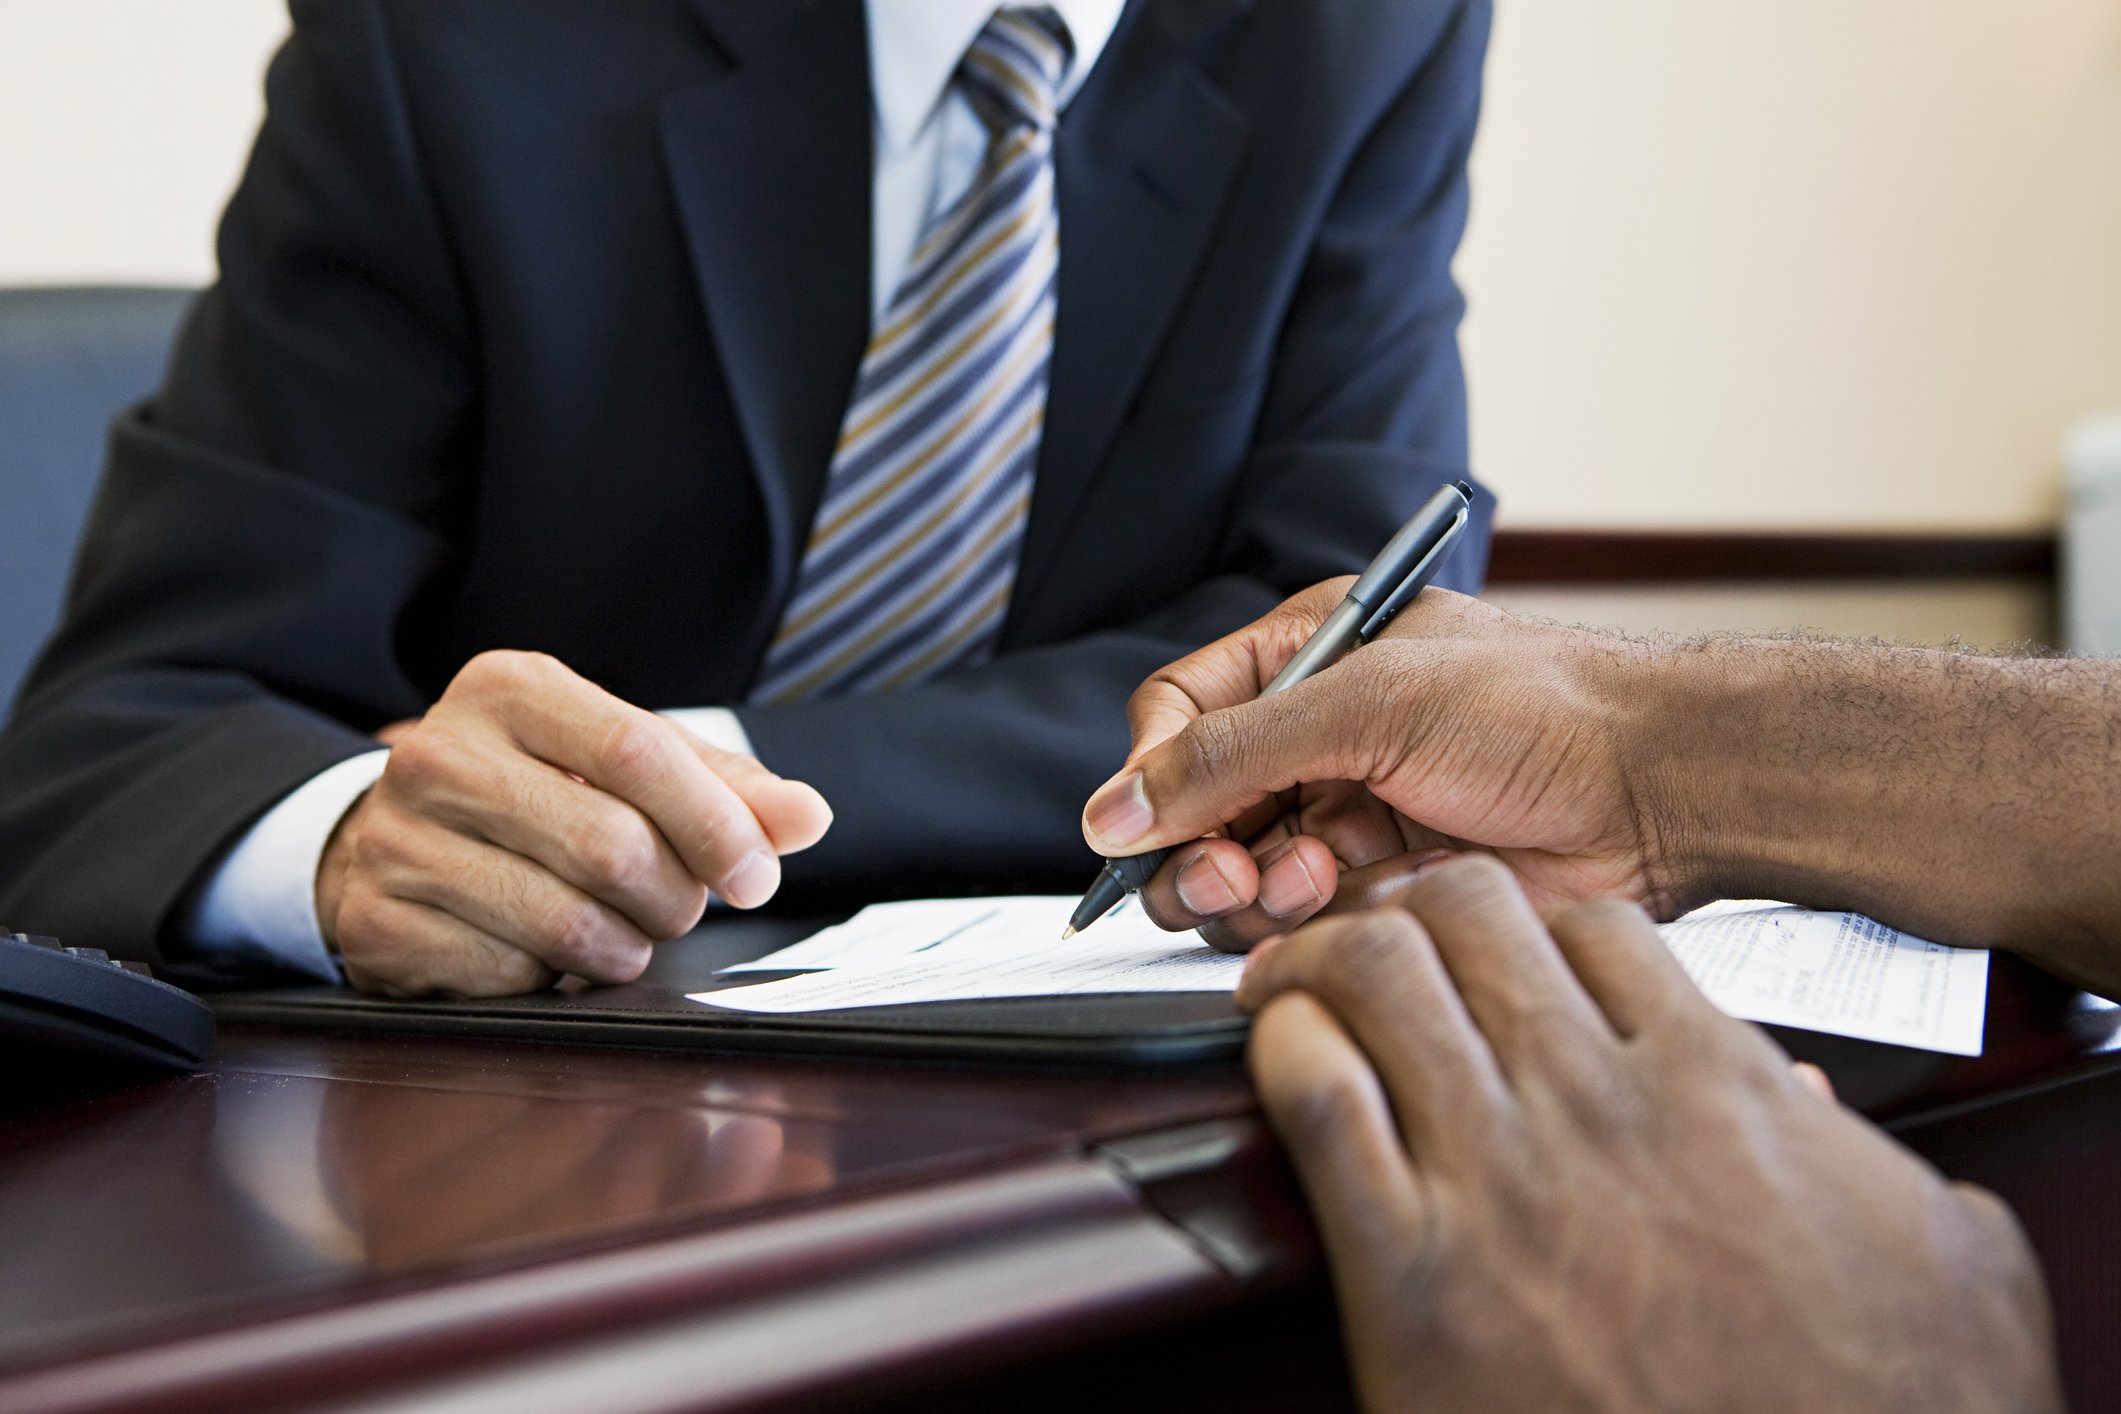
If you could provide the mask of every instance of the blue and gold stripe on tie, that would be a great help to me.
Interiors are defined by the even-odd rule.
[[[1052,149],[1058,94],[1073,55],[1065,27],[1049,8],[1000,10],[969,48],[954,80],[990,129],[986,160],[967,194],[926,230],[863,359],[808,544],[751,700],[766,702],[890,690],[993,656],[1014,586],[1043,426],[1054,327],[1059,241]]]

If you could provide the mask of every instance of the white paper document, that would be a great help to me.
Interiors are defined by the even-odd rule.
[[[804,941],[754,961],[721,969],[722,973],[809,971],[862,962],[881,962],[931,950],[979,925],[1024,916],[1028,905],[1049,903],[1047,898],[981,898],[913,900],[873,905],[847,922],[827,928]]]
[[[693,1001],[740,1010],[779,1013],[945,1000],[1127,992],[1227,992],[1235,989],[1244,958],[1214,951],[1194,933],[1172,934],[1155,927],[1131,901],[1077,937],[1061,942],[1060,935],[1078,899],[1053,895],[887,904],[866,910],[846,924],[726,973],[823,968],[800,976],[730,990],[691,994]]]
[[[800,971],[803,975],[690,996],[712,1007],[780,1013],[951,1000],[1138,992],[1229,992],[1237,985],[1244,959],[1212,950],[1195,933],[1165,934],[1146,919],[1132,900],[1088,931],[1064,942],[1058,937],[1077,899],[1061,895],[913,901],[879,905],[810,939],[724,973]],[[1960,1054],[1979,1055],[1985,1011],[1987,953],[1931,944],[1855,914],[1819,913],[1764,901],[1713,904],[1659,930],[1681,963],[1713,1002],[1732,1015],[1746,1019]]]
[[[1660,928],[1665,941],[1699,987],[1725,1012],[1744,1019],[1963,1055],[1981,1054],[1989,965],[1986,951],[1948,947],[1910,936],[1862,915],[1811,911],[1777,903],[1733,901],[1708,906]]]

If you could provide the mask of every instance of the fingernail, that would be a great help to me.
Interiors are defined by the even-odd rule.
[[[1181,866],[1175,880],[1177,893],[1183,906],[1197,916],[1216,917],[1238,907],[1241,900],[1215,862],[1210,851],[1203,850]]]
[[[724,879],[719,891],[725,901],[738,908],[752,908],[766,902],[777,889],[781,872],[777,857],[766,849],[755,849],[743,857]]]
[[[1099,844],[1116,848],[1130,845],[1147,834],[1154,824],[1154,814],[1147,797],[1141,772],[1132,772],[1109,783],[1095,794],[1085,809],[1085,824]]]
[[[1324,902],[1324,897],[1310,873],[1293,841],[1287,841],[1261,861],[1260,906],[1271,916],[1281,919]]]

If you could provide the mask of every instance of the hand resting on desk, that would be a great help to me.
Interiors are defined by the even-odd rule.
[[[1637,907],[1609,901],[1534,913],[1511,874],[1489,859],[1448,862],[1412,888],[1404,906],[1321,920],[1253,952],[1237,997],[1257,1018],[1249,1057],[1266,1113],[1293,1156],[1329,1252],[1357,1389],[1370,1410],[1721,1410],[2031,1411],[2060,1409],[2048,1312],[2037,1266],[2013,1217],[1991,1194],[1953,1183],[1807,1083],[1758,1030],[1725,1017],[1698,992]]]
[[[347,814],[324,852],[317,880],[318,918],[354,986],[393,995],[500,995],[536,990],[564,972],[607,983],[630,981],[646,967],[653,942],[679,937],[699,922],[711,889],[734,907],[753,908],[771,898],[781,880],[778,857],[816,844],[831,822],[830,810],[812,787],[778,777],[754,760],[705,745],[681,727],[613,697],[544,655],[494,651],[471,660],[424,719],[388,729],[391,756],[381,779]]]

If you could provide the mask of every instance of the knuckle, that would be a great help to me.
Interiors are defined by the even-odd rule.
[[[609,770],[626,778],[633,778],[654,769],[663,761],[669,741],[658,720],[645,714],[637,715],[629,713],[609,729],[601,744],[600,756]]]
[[[1950,1183],[1950,1192],[1967,1220],[1967,1245],[1971,1248],[1972,1258],[1957,1264],[1987,1288],[2014,1292],[2014,1306],[2021,1311],[2046,1310],[2048,1297],[2040,1262],[2018,1216],[2003,1199],[1988,1189],[1961,1180]]]
[[[1710,1004],[1697,1007],[1673,1007],[1657,1013],[1655,1027],[1638,1034],[1631,1046],[1661,1065],[1678,1070],[1729,1098],[1742,1094],[1764,1101],[1785,1095],[1793,1082],[1787,1055],[1754,1024],[1731,1017]]]
[[[517,670],[518,655],[508,650],[489,650],[475,655],[462,666],[451,684],[452,689],[475,694],[491,690],[504,690],[511,685]]]
[[[1404,904],[1415,916],[1433,919],[1486,919],[1507,916],[1507,912],[1526,907],[1514,875],[1501,862],[1485,854],[1466,854],[1442,864],[1434,872],[1416,882],[1403,897]]]
[[[371,972],[354,961],[347,960],[342,963],[342,971],[347,985],[364,994],[385,996],[394,999],[404,999],[407,995],[386,978]]]
[[[589,964],[606,951],[610,926],[604,912],[592,900],[571,898],[551,908],[539,931],[545,961],[556,967],[572,968]],[[512,956],[534,964],[540,959],[512,949]]]
[[[657,940],[668,940],[681,937],[698,925],[704,915],[710,896],[708,885],[688,877],[681,886],[659,889],[648,895],[637,917],[643,932]]]
[[[506,695],[526,690],[547,679],[559,664],[547,654],[518,650],[496,649],[482,652],[471,658],[459,672],[455,682],[474,692]]]
[[[1754,1093],[1764,1096],[1783,1094],[1792,1080],[1789,1057],[1757,1024],[1732,1017],[1711,1006],[1691,1009],[1689,1015],[1671,1026],[1685,1047],[1701,1058],[1706,1069],[1735,1078]]]
[[[646,932],[660,938],[675,938],[690,930],[704,913],[708,894],[707,886],[686,876],[682,882],[664,879],[662,850],[654,828],[636,812],[619,808],[603,819],[585,823],[570,846],[576,858],[573,881],[584,891],[634,918]]]
[[[1776,1073],[1748,1043],[1755,1038],[1775,1057],[1781,1056],[1772,1043],[1748,1023],[1735,1020],[1710,1005],[1697,1008],[1670,1008],[1655,1015],[1655,1023],[1626,1043],[1628,1049],[1645,1057],[1649,1062],[1675,1070],[1683,1068],[1685,1074],[1729,1099],[1743,1093],[1757,1097],[1784,1093],[1791,1077]],[[1787,1070],[1787,1059],[1781,1059],[1779,1069]]]
[[[391,868],[401,863],[407,851],[401,831],[387,828],[375,829],[364,828],[351,831],[346,838],[346,856],[351,870],[357,873],[367,873]]]
[[[1467,853],[1446,862],[1430,876],[1428,892],[1437,899],[1461,905],[1485,905],[1500,896],[1517,894],[1515,875],[1491,854]]]
[[[704,915],[710,896],[708,886],[692,880],[682,892],[663,895],[656,900],[653,913],[645,920],[644,931],[656,940],[672,940],[683,936],[699,924]]]
[[[508,948],[498,952],[494,960],[491,976],[497,987],[516,993],[524,993],[540,990],[552,980],[553,969],[537,958],[518,949]]]
[[[2026,1245],[2023,1228],[2016,1214],[2002,1198],[1990,1189],[1965,1181],[1955,1181],[1953,1188],[1979,1231],[1986,1240],[2002,1248],[2017,1249]]]
[[[438,989],[423,961],[422,939],[410,925],[410,915],[391,898],[371,889],[349,886],[338,911],[333,940],[349,981],[362,991],[402,998],[422,996]]]
[[[390,831],[366,831],[354,837],[347,852],[347,865],[341,888],[340,914],[343,921],[347,905],[355,901],[356,891],[364,888],[392,892],[416,888],[432,879],[434,872],[429,861],[423,858],[401,837]],[[342,921],[339,927],[343,932],[347,925]]]
[[[356,883],[349,883],[338,908],[333,941],[343,956],[369,967],[373,966],[374,954],[388,945],[387,911],[378,895]]]
[[[1139,724],[1142,716],[1161,710],[1171,691],[1173,667],[1167,666],[1153,674],[1134,689],[1127,700],[1126,709],[1130,723]]]
[[[1407,961],[1408,951],[1422,936],[1414,919],[1400,909],[1380,908],[1353,915],[1340,923],[1326,941],[1320,966],[1326,984],[1360,993],[1373,990]]]
[[[1367,1100],[1360,1078],[1355,1072],[1309,1065],[1289,1066],[1263,1059],[1264,1048],[1272,1044],[1256,1027],[1252,1044],[1252,1067],[1263,1106],[1278,1133],[1294,1150],[1313,1151],[1337,1146],[1367,1118]],[[1285,1016],[1287,1003],[1279,1002],[1260,1017],[1260,1028],[1271,1028],[1270,1018],[1280,1009]]]
[[[1212,781],[1232,774],[1240,767],[1244,753],[1243,743],[1237,722],[1230,713],[1217,711],[1196,718],[1180,732],[1184,763],[1189,775],[1197,780]]]
[[[1314,1073],[1288,1079],[1269,1079],[1263,1082],[1263,1098],[1287,1140],[1299,1146],[1322,1147],[1335,1144],[1363,1120],[1364,1099],[1355,1081],[1343,1075]]]
[[[385,779],[397,787],[416,797],[447,779],[456,763],[458,752],[446,733],[438,727],[424,725],[410,731],[393,746],[385,764]]]
[[[752,849],[764,847],[767,842],[754,816],[741,802],[731,799],[712,803],[696,811],[688,822],[692,846],[710,873],[718,877],[721,871],[733,866]]]
[[[1135,687],[1128,697],[1125,706],[1130,722],[1134,720],[1144,706],[1153,701],[1160,674],[1149,677]]]
[[[405,984],[413,987],[415,994],[438,994],[469,997],[520,995],[540,990],[555,980],[556,972],[538,958],[508,942],[482,935],[469,942],[454,939],[425,958],[417,981]]]
[[[631,812],[614,810],[602,818],[592,818],[581,827],[574,844],[585,889],[600,896],[630,895],[647,889],[656,871],[657,852],[646,822]]]

